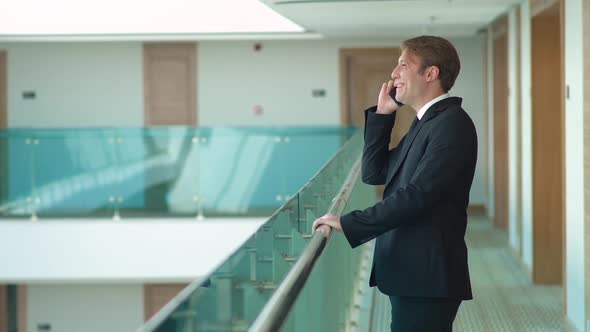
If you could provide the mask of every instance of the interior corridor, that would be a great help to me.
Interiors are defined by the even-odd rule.
[[[492,223],[483,217],[470,217],[466,238],[467,245],[469,249],[469,263],[474,296],[474,300],[463,302],[460,308],[454,326],[454,332],[480,331],[484,332],[513,331],[517,332],[526,331],[564,331],[562,290],[561,286],[549,286],[533,285],[519,263],[514,257],[508,245],[506,235],[493,227]],[[375,306],[372,322],[372,331],[389,331],[390,307],[388,298],[376,291]]]

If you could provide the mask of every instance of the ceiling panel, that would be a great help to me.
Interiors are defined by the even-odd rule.
[[[421,34],[435,34],[450,37],[472,35],[500,15],[507,12],[513,6],[518,4],[520,0],[425,0],[404,1],[396,0],[358,1],[310,0],[283,2],[286,0],[261,0],[278,13],[311,31],[318,33],[328,38],[364,37],[406,37]]]

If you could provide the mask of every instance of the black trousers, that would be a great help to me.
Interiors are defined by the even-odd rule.
[[[391,332],[451,332],[454,319],[455,319],[461,300],[440,298],[402,297],[398,296],[389,296],[392,308],[392,313]]]

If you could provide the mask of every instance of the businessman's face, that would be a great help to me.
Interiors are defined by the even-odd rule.
[[[394,69],[390,77],[394,80],[394,85],[397,89],[396,94],[396,99],[405,104],[412,106],[419,100],[421,95],[424,93],[426,86],[426,80],[424,70],[421,74],[421,62],[419,57],[406,49],[401,55],[398,61],[398,65]]]

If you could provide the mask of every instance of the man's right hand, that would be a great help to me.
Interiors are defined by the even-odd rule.
[[[376,113],[383,114],[391,114],[400,108],[397,104],[389,94],[393,87],[394,81],[390,79],[387,83],[383,83],[379,95],[378,100],[377,109]]]

